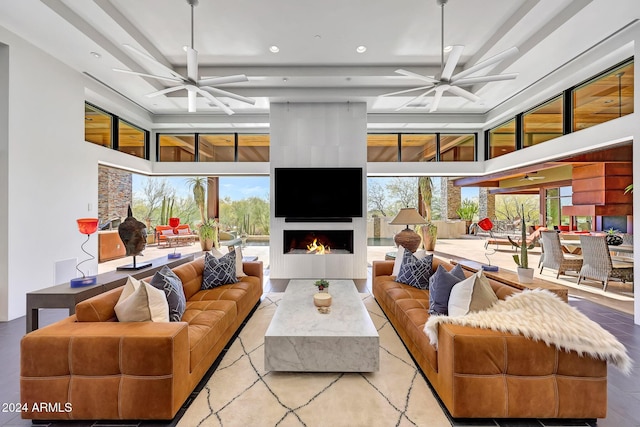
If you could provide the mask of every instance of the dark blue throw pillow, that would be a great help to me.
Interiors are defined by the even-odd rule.
[[[402,261],[396,281],[402,283],[410,285],[420,289],[428,289],[429,285],[429,278],[432,272],[432,267],[433,255],[430,254],[421,259],[416,258],[410,251],[406,250],[404,252]]]
[[[166,296],[169,308],[169,320],[172,322],[177,322],[181,321],[182,316],[186,308],[186,298],[184,292],[183,285],[180,279],[170,268],[165,265],[161,270],[155,273],[151,280],[150,284],[156,288],[164,291]]]
[[[462,269],[458,263],[451,271],[448,271],[440,265],[434,274],[429,278],[429,313],[431,314],[448,315],[448,303],[453,286],[466,278]]]
[[[226,284],[231,284],[239,282],[236,275],[236,256],[235,252],[230,252],[219,258],[219,259],[208,252],[205,255],[203,278],[201,289],[205,290]]]

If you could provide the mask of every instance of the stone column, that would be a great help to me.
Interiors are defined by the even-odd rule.
[[[441,193],[442,191],[441,199],[443,204],[442,209],[443,220],[450,219],[455,219],[459,218],[456,212],[461,207],[461,188],[453,185],[453,180],[448,178],[443,178],[441,181]]]
[[[478,216],[480,220],[486,217],[491,218],[495,218],[495,194],[489,193],[489,189],[483,187],[479,189],[479,209]]]
[[[101,223],[116,218],[126,218],[128,206],[132,203],[132,173],[118,169],[100,165],[98,168],[99,175],[98,180],[98,216]],[[141,221],[146,220],[142,217]]]

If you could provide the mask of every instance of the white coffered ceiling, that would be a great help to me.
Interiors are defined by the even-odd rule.
[[[181,74],[186,74],[186,56],[182,46],[190,44],[190,7],[185,0],[21,0],[0,2],[0,24],[74,68],[153,113],[158,123],[202,124],[204,116],[213,118],[219,123],[268,123],[269,104],[275,102],[366,102],[371,118],[370,127],[482,127],[485,114],[590,48],[636,20],[640,14],[640,2],[635,0],[449,0],[445,10],[445,45],[465,45],[459,71],[512,46],[520,48],[520,54],[480,73],[518,72],[518,78],[512,81],[496,82],[469,88],[483,99],[476,104],[454,96],[446,96],[435,114],[423,106],[406,108],[397,112],[396,108],[415,95],[379,97],[385,93],[419,86],[419,81],[395,74],[394,70],[402,68],[429,75],[437,75],[440,70],[440,9],[435,0],[201,0],[195,10],[194,48],[199,52],[200,74],[206,77],[245,73],[250,81],[219,87],[257,100],[254,106],[221,97],[237,113],[230,117],[199,98],[197,115],[188,118],[185,91],[153,98],[144,95],[169,86],[158,81],[114,72],[113,67],[148,73],[161,73],[122,46],[126,43],[144,51]],[[272,45],[279,46],[279,53],[269,52]],[[363,45],[367,52],[357,53],[356,48]]]

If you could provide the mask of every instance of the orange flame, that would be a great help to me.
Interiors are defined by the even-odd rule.
[[[330,247],[318,242],[316,237],[311,244],[307,245],[307,253],[314,253],[318,255],[322,255],[326,253],[330,253]]]

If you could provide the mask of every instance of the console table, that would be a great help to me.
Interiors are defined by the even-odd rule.
[[[528,289],[534,289],[538,288],[545,289],[559,296],[563,301],[568,302],[568,289],[565,287],[546,280],[534,277],[532,284],[523,284],[518,281],[518,276],[516,272],[501,268],[497,272],[485,271],[483,272],[486,277],[521,290]],[[471,260],[450,260],[449,262],[454,265],[459,264],[464,269],[474,273],[482,268],[482,264]]]
[[[67,308],[70,316],[74,314],[76,304],[89,298],[125,284],[128,276],[139,279],[152,275],[166,265],[171,268],[193,260],[195,254],[187,254],[177,259],[169,259],[165,256],[151,260],[151,266],[137,271],[113,271],[97,275],[97,284],[84,287],[71,288],[69,283],[54,286],[27,293],[26,298],[26,333],[39,328],[39,308]]]

